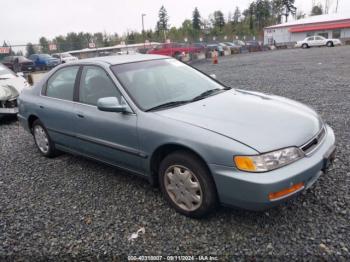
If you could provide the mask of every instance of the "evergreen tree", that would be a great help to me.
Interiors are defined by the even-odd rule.
[[[233,21],[234,23],[238,23],[240,20],[241,16],[241,12],[238,6],[237,6],[234,13],[233,17]]]
[[[312,7],[311,16],[315,16],[324,14],[323,13],[323,10],[322,5],[318,4],[320,5],[316,5]]]
[[[48,40],[44,37],[42,37],[39,39],[39,43],[41,47],[40,51],[42,52],[40,53],[49,53],[49,44]]]
[[[196,7],[193,12],[192,21],[192,28],[197,31],[200,31],[201,27],[201,17],[197,7]]]
[[[218,10],[219,11],[215,11],[213,15],[213,20],[212,22],[215,28],[218,28],[220,32],[221,32],[224,26],[225,26],[225,22],[224,15],[222,11]]]
[[[169,18],[166,10],[164,6],[161,6],[161,7],[158,14],[159,19],[157,23],[157,29],[158,33],[163,32],[165,35],[165,32],[167,32],[169,28],[169,23],[168,25]]]
[[[27,43],[26,48],[26,56],[29,57],[31,55],[36,53],[36,51],[32,43]]]

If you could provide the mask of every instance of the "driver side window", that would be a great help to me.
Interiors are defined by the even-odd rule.
[[[120,100],[121,94],[113,82],[108,76],[106,72],[102,68],[95,66],[84,66],[82,73],[81,78],[79,89],[79,102],[86,104],[92,105],[96,106],[98,99],[106,97],[116,97]]]

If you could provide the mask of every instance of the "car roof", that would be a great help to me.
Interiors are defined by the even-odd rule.
[[[145,54],[130,54],[126,55],[119,55],[111,56],[99,57],[83,59],[79,60],[74,63],[81,63],[88,62],[86,63],[100,62],[105,63],[110,65],[114,65],[128,63],[139,62],[153,60],[164,59],[169,58],[171,57],[159,55]]]

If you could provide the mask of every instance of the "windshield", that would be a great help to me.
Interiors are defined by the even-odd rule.
[[[16,77],[14,73],[6,67],[1,64],[0,65],[0,79],[7,79],[14,78]]]
[[[161,59],[142,62],[124,64],[111,66],[111,69],[138,106],[142,109],[146,111],[150,109],[170,102],[189,101],[189,102],[209,90],[222,90],[226,88],[209,77],[190,67],[174,59]]]

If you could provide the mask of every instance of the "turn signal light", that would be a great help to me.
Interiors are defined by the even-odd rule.
[[[234,156],[234,161],[237,168],[243,171],[256,171],[256,167],[252,158],[251,157],[243,156],[236,156],[235,158]]]
[[[276,200],[283,197],[291,194],[303,188],[304,187],[304,183],[302,182],[297,184],[296,184],[291,187],[278,192],[270,193],[269,196],[269,200],[271,201]]]

